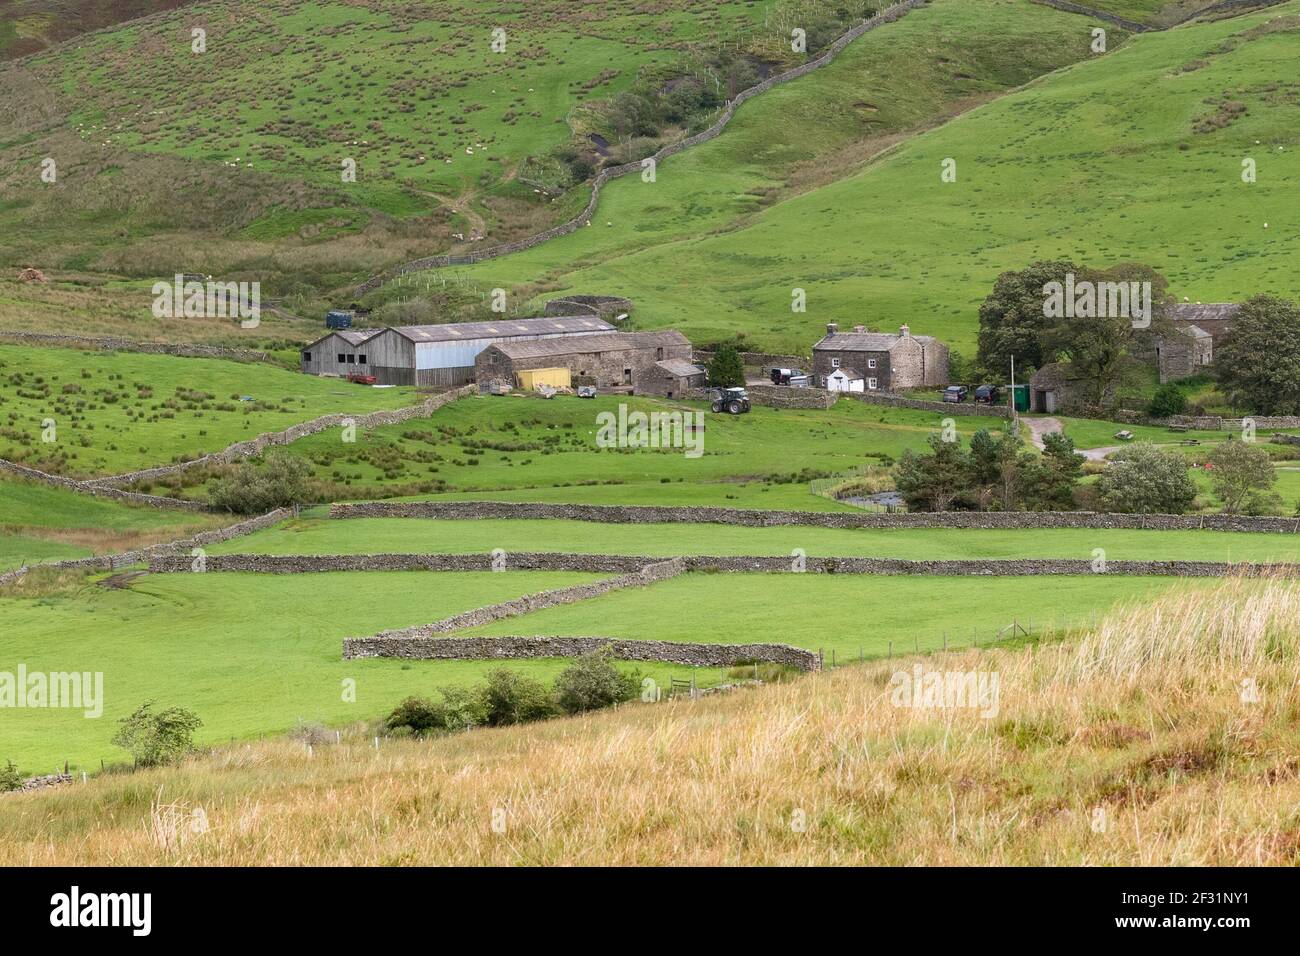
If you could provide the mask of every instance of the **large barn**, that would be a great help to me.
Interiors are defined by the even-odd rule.
[[[616,333],[539,341],[514,341],[495,344],[484,350],[477,358],[477,382],[502,381],[515,384],[516,374],[522,370],[545,368],[568,368],[575,384],[589,384],[605,387],[634,386],[637,380],[658,363],[667,360],[690,360],[692,349],[685,336],[674,330],[651,332]]]
[[[614,326],[590,314],[496,321],[335,331],[302,349],[301,370],[306,374],[346,376],[352,374],[374,375],[379,385],[457,386],[474,380],[476,357],[491,344],[614,333]]]

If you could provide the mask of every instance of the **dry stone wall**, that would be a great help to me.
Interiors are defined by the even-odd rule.
[[[380,636],[372,638],[350,639],[344,642],[344,659],[387,657],[409,659],[517,659],[547,657],[574,657],[608,648],[615,658],[638,661],[660,661],[691,666],[726,667],[760,661],[783,664],[807,671],[820,670],[820,659],[815,652],[782,644],[764,643],[729,645],[627,640],[603,637],[572,637],[516,636],[469,638],[436,637],[396,639]]]
[[[170,556],[229,540],[274,526],[292,515],[290,509],[278,509],[264,515],[236,523],[225,528],[200,533],[185,539],[135,550],[80,559],[44,562],[34,566],[61,570],[112,570],[144,562],[161,561]],[[25,566],[0,575],[0,587],[9,584],[25,575],[33,566]],[[188,570],[190,557],[176,559],[183,560]]]
[[[199,358],[217,358],[231,360],[255,362],[273,362],[273,357],[264,352],[246,349],[198,344],[182,344],[143,342],[111,337],[100,337],[51,333],[42,333],[19,330],[0,330],[0,339],[17,341],[29,344],[166,355]]]
[[[4,472],[26,480],[63,488],[71,491],[157,508],[203,511],[210,510],[205,503],[125,491],[117,488],[101,486],[95,483],[50,474],[4,459],[0,459],[0,472]]]
[[[222,464],[260,455],[269,447],[287,445],[306,437],[326,430],[351,424],[363,429],[374,428],[403,423],[415,418],[428,417],[440,408],[459,399],[476,393],[476,386],[469,385],[435,395],[420,404],[390,411],[381,411],[363,415],[331,414],[294,425],[280,432],[265,433],[247,441],[236,443],[221,451],[185,462],[101,478],[91,479],[80,483],[90,488],[112,487],[142,480],[152,480],[180,473],[188,469],[210,464]]]
[[[480,608],[424,625],[383,632],[376,637],[391,640],[397,640],[426,637],[489,623],[503,618],[517,616],[550,607],[583,601],[623,588],[647,585],[677,576],[685,572],[686,568],[682,559],[671,559],[650,564],[635,572],[597,582],[537,593],[514,600]]]
[[[641,161],[601,169],[594,179],[590,198],[582,212],[571,220],[531,237],[502,244],[480,252],[463,255],[438,255],[411,261],[370,279],[357,288],[355,295],[361,297],[394,278],[411,272],[457,265],[468,265],[528,249],[573,232],[589,223],[597,206],[601,190],[609,180],[640,171],[643,167]],[[820,56],[802,66],[770,78],[742,92],[729,102],[716,122],[706,130],[665,147],[653,155],[656,164],[682,151],[718,136],[730,121],[736,111],[745,101],[774,87],[805,75],[829,63],[850,43],[871,30],[900,18],[912,9],[924,5],[928,0],[905,0],[845,32]]]
[[[791,556],[682,556],[685,571],[694,572],[759,573],[817,573],[863,575],[1000,576],[1083,575],[1210,577],[1237,576],[1272,577],[1300,577],[1300,563],[1244,563],[1176,560],[1160,561],[1114,560],[1099,570],[1090,559],[983,559],[917,560],[865,557],[806,557],[801,572],[796,570]],[[390,554],[289,556],[246,554],[208,556],[205,565],[206,572],[245,572],[286,574],[307,573],[424,570],[438,572],[492,571],[493,557],[489,554]],[[505,570],[632,574],[663,559],[641,556],[556,553],[510,553]],[[165,573],[191,572],[191,559],[185,554],[167,554],[150,560],[150,571]]]
[[[789,526],[878,529],[919,528],[1025,529],[1056,528],[1153,530],[1209,530],[1231,532],[1300,533],[1300,518],[1217,515],[1148,515],[1089,512],[965,512],[917,513],[814,512],[698,507],[586,505],[578,504],[477,501],[437,502],[374,502],[332,504],[332,518],[395,517],[460,520],[473,519],[556,519],[629,524],[670,523],[713,523],[756,527]]]
[[[839,392],[835,395],[869,404],[911,409],[932,411],[947,416],[977,416],[1007,418],[1010,413],[1005,405],[993,405],[970,403],[950,403],[910,398],[889,393],[871,392]]]

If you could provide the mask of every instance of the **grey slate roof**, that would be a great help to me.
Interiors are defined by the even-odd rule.
[[[814,350],[820,349],[840,351],[888,352],[905,338],[900,333],[858,332],[839,332],[824,337],[813,346]],[[914,335],[913,338],[922,343],[933,341],[932,336]]]
[[[606,333],[616,331],[614,326],[592,315],[578,315],[463,323],[393,327],[395,332],[417,343],[461,341],[477,339],[562,333]]]
[[[341,330],[331,330],[325,335],[309,344],[301,347],[305,351],[312,350],[318,345],[334,336],[341,338],[353,346],[358,346],[384,331],[384,329],[345,329]]]
[[[704,373],[704,369],[686,360],[680,359],[666,359],[656,362],[656,366],[672,375],[680,377],[688,377]]]
[[[1181,303],[1173,306],[1169,317],[1175,322],[1182,323],[1186,322],[1197,324],[1207,321],[1220,321],[1231,320],[1241,308],[1240,304],[1234,303]]]
[[[500,342],[493,346],[509,358],[516,359],[622,350],[634,348],[648,348],[674,346],[689,346],[689,342],[684,335],[674,330],[662,331],[563,336],[557,338]]]

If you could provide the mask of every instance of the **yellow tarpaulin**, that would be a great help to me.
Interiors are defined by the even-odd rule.
[[[539,386],[546,385],[555,388],[568,388],[571,384],[571,377],[569,368],[543,368],[539,369],[522,370],[516,373],[519,387],[525,390],[536,390]]]

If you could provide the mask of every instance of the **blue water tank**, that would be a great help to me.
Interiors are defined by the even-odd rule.
[[[353,316],[351,312],[343,310],[330,310],[326,316],[326,327],[330,329],[347,329],[352,326]]]

